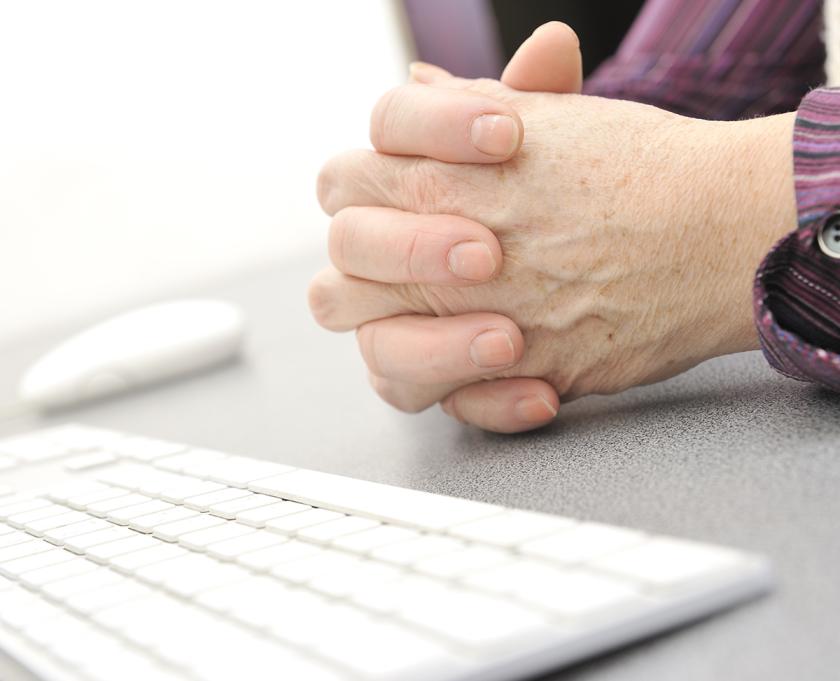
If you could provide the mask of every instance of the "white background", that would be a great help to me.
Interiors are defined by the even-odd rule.
[[[0,340],[164,292],[173,284],[210,279],[322,244],[328,223],[315,202],[315,178],[321,162],[343,148],[367,145],[367,118],[373,103],[384,90],[404,81],[411,50],[397,4],[386,0],[226,1],[0,0]]]

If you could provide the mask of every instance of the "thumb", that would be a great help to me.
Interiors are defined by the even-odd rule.
[[[580,93],[582,85],[582,61],[577,34],[567,25],[560,22],[549,22],[539,27],[519,48],[510,61],[502,74],[501,81],[511,88],[522,91],[535,91],[559,93]]]

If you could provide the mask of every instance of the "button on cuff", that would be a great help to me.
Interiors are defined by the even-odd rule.
[[[820,250],[829,257],[835,259],[840,259],[840,213],[834,213],[826,219],[824,223],[817,233],[817,240]]]

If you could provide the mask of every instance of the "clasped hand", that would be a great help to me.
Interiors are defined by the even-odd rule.
[[[580,95],[580,57],[574,33],[561,23],[543,27],[521,47],[500,81],[462,81],[435,67],[416,66],[411,83],[388,92],[375,106],[370,124],[374,151],[350,151],[327,162],[318,179],[318,200],[330,216],[329,253],[333,266],[313,279],[309,304],[318,323],[333,331],[354,330],[374,388],[384,400],[404,411],[420,411],[438,402],[449,415],[492,431],[511,432],[542,426],[554,418],[562,402],[592,393],[611,393],[671,376],[713,356],[757,347],[750,302],[752,275],[763,254],[785,230],[792,208],[776,199],[779,215],[759,223],[742,205],[748,193],[788,198],[785,147],[765,144],[768,130],[755,122],[715,123],[686,118],[641,104]],[[775,133],[783,137],[790,122],[776,121]],[[742,179],[748,162],[750,179]]]

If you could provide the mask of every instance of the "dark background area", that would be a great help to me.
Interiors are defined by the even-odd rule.
[[[594,2],[590,0],[488,0],[496,17],[505,63],[509,60],[519,46],[539,25],[552,20],[560,20],[570,25],[580,37],[584,71],[585,76],[614,53],[644,3],[644,0],[619,0],[608,2]]]

